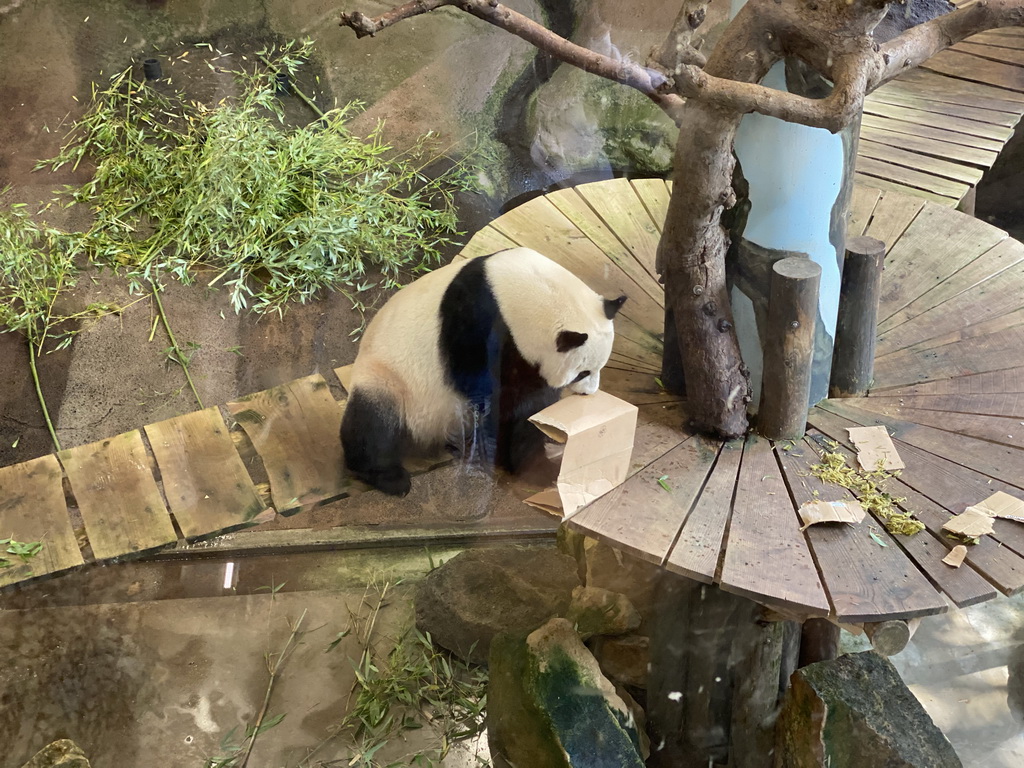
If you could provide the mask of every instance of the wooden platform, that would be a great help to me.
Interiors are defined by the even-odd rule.
[[[956,570],[940,562],[954,542],[939,533],[945,519],[1001,489],[1024,499],[1024,247],[1000,230],[947,207],[895,192],[856,188],[849,233],[872,235],[890,244],[883,277],[876,387],[869,397],[825,402],[811,413],[812,432],[800,444],[776,446],[756,437],[724,444],[686,433],[686,403],[661,392],[654,379],[659,369],[663,295],[653,275],[653,261],[670,189],[662,180],[612,180],[554,192],[506,213],[474,237],[463,255],[473,256],[516,245],[533,247],[557,259],[603,293],[630,297],[620,314],[612,359],[602,376],[603,388],[640,406],[640,418],[630,477],[625,484],[571,518],[570,526],[670,570],[805,617],[830,615],[842,622],[859,623],[940,613],[950,604],[965,606],[1024,588],[1024,524],[999,520],[996,535],[971,548],[966,565]],[[928,528],[914,537],[892,536],[873,518],[858,526],[817,526],[801,531],[795,508],[810,498],[848,499],[848,492],[809,476],[827,437],[849,448],[846,426],[887,425],[908,468],[889,488]]]
[[[880,189],[902,191],[947,206],[970,205],[972,192],[986,170],[990,168],[1024,113],[1024,29],[1017,28],[992,31],[976,35],[929,59],[920,67],[879,88],[866,99],[858,149],[857,183]]]

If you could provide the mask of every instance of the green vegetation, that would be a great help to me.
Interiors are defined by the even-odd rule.
[[[19,558],[23,562],[28,562],[42,551],[43,545],[42,541],[26,542],[21,542],[8,537],[7,539],[0,539],[0,547],[5,547],[5,552]],[[0,557],[0,568],[10,567],[14,564],[10,558]]]
[[[440,262],[441,250],[458,236],[454,193],[474,186],[475,174],[465,161],[446,164],[448,170],[429,177],[426,170],[445,158],[429,134],[402,152],[384,142],[380,123],[365,139],[353,135],[346,126],[359,104],[323,112],[296,87],[291,90],[319,116],[306,126],[288,127],[279,93],[279,75],[294,82],[312,49],[309,41],[260,51],[242,70],[223,70],[208,61],[217,78],[227,74],[236,82],[234,94],[212,105],[188,99],[183,93],[139,80],[134,65],[112,77],[105,86],[96,86],[84,115],[73,124],[59,156],[39,163],[37,169],[89,164],[96,169],[87,184],[69,188],[33,216],[22,204],[0,212],[0,329],[24,335],[39,399],[55,447],[60,448],[38,381],[37,357],[69,346],[83,318],[121,311],[124,307],[105,301],[63,312],[59,298],[74,286],[86,264],[124,276],[131,293],[153,298],[170,343],[166,358],[180,365],[201,407],[188,367],[197,346],[177,343],[160,299],[163,280],[176,279],[227,288],[234,310],[283,313],[289,301],[307,302],[323,289],[343,292],[361,312],[361,294],[377,283],[394,288],[406,272],[426,271]],[[85,232],[65,232],[41,222],[41,215],[54,205],[88,207],[92,221]]]

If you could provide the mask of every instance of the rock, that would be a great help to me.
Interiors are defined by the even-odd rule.
[[[632,687],[646,689],[650,667],[650,645],[648,636],[638,635],[629,635],[622,637],[595,637],[590,644],[591,651],[597,659],[604,674],[615,683]]]
[[[68,739],[61,739],[50,744],[38,752],[34,757],[24,764],[23,768],[90,768],[90,763],[80,748],[72,741]]]
[[[776,733],[775,765],[781,768],[860,768],[864,766],[878,766],[886,768],[961,768],[962,764],[947,739],[935,725],[888,660],[871,650],[809,665],[793,673],[791,686],[786,694]]]
[[[597,587],[580,586],[573,590],[571,602],[566,617],[575,627],[582,640],[586,640],[596,635],[622,635],[639,628],[642,618],[625,595]]]
[[[657,603],[656,590],[664,575],[663,570],[658,566],[622,552],[599,540],[587,538],[583,546],[586,569],[585,584],[589,587],[599,587],[625,595],[642,617],[641,634],[649,634],[647,629]]]
[[[415,599],[416,625],[421,631],[429,632],[435,642],[473,663],[487,663],[492,638],[501,631],[524,636],[553,617],[566,615],[574,589],[579,585],[575,560],[552,549],[525,549],[508,547],[466,550],[430,573],[420,585]]]
[[[496,763],[533,768],[642,768],[639,729],[630,709],[604,676],[568,620],[556,617],[524,638],[503,633],[495,638],[491,648],[488,694],[488,742]]]

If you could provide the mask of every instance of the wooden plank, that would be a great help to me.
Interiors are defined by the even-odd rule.
[[[968,471],[958,472],[959,468],[947,461],[908,446],[901,453],[908,466],[899,479],[887,480],[885,486],[896,498],[907,498],[900,505],[904,510],[913,512],[944,547],[951,547],[958,543],[943,535],[941,528],[951,515],[963,511],[966,505],[963,499],[986,498],[993,490],[981,497],[976,496],[990,486],[986,482],[983,488],[970,484]],[[1024,589],[1024,558],[1002,545],[998,539],[985,536],[978,544],[971,546],[968,552],[968,562],[1006,594],[1014,594]],[[809,415],[809,421],[819,430],[848,449],[852,448],[846,429],[857,424],[816,407]],[[1004,533],[1011,533],[1003,524],[1011,521],[997,521]]]
[[[931,71],[919,67],[904,73],[899,77],[899,82],[909,87],[918,86],[939,98],[965,104],[973,104],[985,107],[985,103],[978,104],[968,99],[982,99],[996,109],[1010,111],[1024,103],[1024,95],[1011,90],[979,83],[971,83],[954,76],[947,76],[939,72]]]
[[[885,387],[881,386],[871,391],[885,396],[962,394],[996,394],[1024,392],[1024,367],[1006,367],[976,374],[967,374],[910,386]]]
[[[988,170],[994,163],[999,154],[994,151],[956,144],[940,140],[866,126],[862,126],[861,139],[881,143],[912,152],[950,160]]]
[[[912,196],[923,202],[928,201],[943,205],[949,208],[954,208],[961,202],[957,198],[940,195],[888,180],[861,173],[855,173],[855,184],[870,187],[886,192],[893,192],[903,196]]]
[[[985,580],[993,572],[1004,580],[998,581],[1001,591],[1007,592],[1024,587],[1024,559],[1007,550],[1000,550],[996,542],[990,539],[981,556],[968,558],[968,566],[955,569],[948,566],[941,559],[958,543],[943,535],[941,527],[952,516],[948,511],[895,478],[890,478],[878,484],[881,491],[891,494],[900,510],[909,512],[925,526],[925,531],[909,536],[898,535],[891,538],[904,550],[930,582],[943,592],[959,607],[966,607],[996,597],[995,589]],[[826,450],[837,450],[845,456],[848,464],[854,465],[854,453],[848,443],[837,448],[831,438],[812,428],[808,432],[807,438],[819,457]],[[978,561],[989,567],[975,570]]]
[[[821,524],[809,526],[805,532],[837,619],[842,622],[859,623],[894,618],[911,618],[944,612],[948,605],[880,523],[869,514],[860,524]],[[853,501],[853,494],[840,486],[823,482],[811,474],[810,467],[819,460],[811,444],[802,441],[789,451],[781,451],[778,455],[796,506],[813,501]],[[872,533],[887,544],[881,547],[872,537]]]
[[[632,371],[625,371],[617,369],[602,370],[601,377],[601,389],[635,405],[676,402],[684,399],[680,396],[666,392],[654,381],[657,377],[649,374]]]
[[[871,220],[864,234],[886,243],[887,250],[891,250],[893,246],[924,207],[925,201],[920,198],[896,192],[888,191],[883,194],[882,199],[876,207]]]
[[[879,318],[885,319],[900,310],[1007,237],[1005,232],[964,214],[954,213],[929,202],[900,238],[890,249],[886,258],[882,289],[879,305]]]
[[[856,163],[856,169],[857,173],[897,183],[934,194],[959,200],[966,194],[970,186],[963,183],[943,178],[927,173],[877,160],[859,154]]]
[[[664,565],[668,570],[705,583],[713,583],[730,514],[743,447],[743,440],[733,440],[723,446],[712,472]]]
[[[866,114],[876,115],[917,125],[932,126],[946,130],[1000,141],[1004,143],[1013,135],[1013,128],[949,115],[944,115],[912,108],[876,102],[865,103],[864,110]]]
[[[891,330],[880,333],[877,348],[877,356],[881,357],[912,346],[931,347],[940,345],[945,338],[964,338],[964,331],[979,326],[976,330],[981,334],[990,322],[1002,318],[1004,323],[1010,321],[1009,317],[1003,317],[1024,308],[1024,296],[1021,292],[1021,287],[1024,283],[1024,267],[1014,267],[968,291],[964,292],[904,323]]]
[[[584,185],[576,188],[558,190],[546,196],[553,206],[585,235],[614,264],[632,279],[644,290],[656,298],[663,307],[664,291],[651,271],[639,261],[621,238],[620,233],[611,228],[598,214],[583,196],[581,190],[594,185]],[[653,223],[643,210],[642,204],[637,201],[637,206],[654,228]],[[591,197],[598,197],[604,190],[591,190]],[[657,240],[655,235],[655,249]]]
[[[958,181],[974,186],[981,180],[983,173],[981,169],[896,147],[883,143],[872,141],[867,136],[862,136],[858,148],[858,155],[914,169],[931,174]]]
[[[883,334],[958,296],[966,291],[970,291],[1018,264],[1024,263],[1024,245],[1011,238],[1006,238],[955,273],[923,294],[906,306],[879,323],[879,332]]]
[[[1012,128],[1020,121],[1020,114],[1016,111],[1000,111],[990,108],[953,104],[931,100],[927,95],[884,87],[877,90],[867,97],[866,102],[899,106],[937,114],[952,116]]]
[[[860,185],[854,185],[852,194],[846,235],[848,239],[863,235],[865,230],[869,223],[876,206],[881,196],[881,190]]]
[[[571,527],[611,543],[616,547],[647,561],[661,565],[667,556],[717,456],[721,443],[700,437],[691,437],[570,518],[568,523]],[[668,490],[658,481],[663,477]]]
[[[997,46],[966,40],[952,46],[950,50],[959,51],[977,56],[988,60],[1010,64],[1020,67],[1024,67],[1024,50],[1005,46]],[[1016,42],[1016,38],[1000,38],[1006,41]]]
[[[218,409],[213,407],[146,426],[145,430],[159,468],[165,496],[180,529],[188,539],[255,524],[273,518],[274,514],[262,502],[236,450]]]
[[[741,465],[720,580],[722,589],[765,603],[797,611],[808,617],[828,615],[830,608],[806,541],[799,529],[798,518],[788,493],[773,451],[768,441],[751,434],[747,439]]]
[[[626,252],[621,262],[633,268],[634,274],[626,273],[617,262],[593,242],[589,232],[583,232],[553,204],[558,193],[533,200],[504,214],[490,225],[519,245],[534,248],[564,266],[605,297],[626,295],[628,300],[620,313],[645,328],[658,328],[663,322],[664,291],[652,281]]]
[[[69,517],[63,490],[63,473],[55,455],[46,455],[23,463],[0,468],[0,487],[3,491],[3,498],[0,502],[0,538],[26,543],[41,542],[42,548],[39,553],[24,561],[17,555],[6,553],[7,545],[0,546],[0,557],[8,560],[8,567],[0,567],[0,588],[79,566],[84,563]]]
[[[246,397],[227,404],[227,408],[249,437],[263,462],[269,477],[273,503],[279,512],[297,511],[304,506],[344,495],[350,483],[344,475],[340,439],[341,407],[331,394],[327,382],[317,373]]]
[[[646,179],[633,179],[629,181],[637,196],[643,204],[645,209],[660,233],[666,216],[670,197],[670,188],[662,178],[648,178]]]
[[[924,125],[878,116],[865,114],[862,118],[862,129],[880,130],[893,133],[925,138],[942,142],[946,144],[958,145],[988,152],[1000,152],[1005,143],[1002,139],[991,139],[948,130],[934,126]]]
[[[856,402],[859,408],[891,418],[983,440],[993,443],[1012,447],[1019,450],[1024,449],[1024,427],[1020,418],[912,408],[908,406],[898,405],[894,407],[890,404],[873,398],[865,398]]]
[[[150,460],[139,431],[132,431],[105,440],[60,451],[58,456],[67,474],[82,517],[94,556],[101,560],[142,552],[172,544],[178,539],[150,468]]]
[[[927,69],[965,80],[989,85],[1017,92],[1024,92],[1024,69],[1013,65],[990,61],[958,51],[948,50],[939,53],[926,60],[921,66]]]
[[[974,472],[1018,489],[1024,486],[1024,453],[1008,446],[994,444],[966,436],[874,413],[851,405],[850,401],[830,400],[820,404],[821,408],[866,426],[885,426],[894,440],[951,461]],[[1008,491],[1020,496],[1020,490]],[[1020,531],[1024,542],[1024,525]],[[902,445],[897,445],[897,450],[902,453]],[[979,501],[991,494],[974,499]]]
[[[1019,50],[1024,50],[1024,36],[1017,34],[1013,35],[999,34],[997,30],[979,33],[968,38],[962,43],[981,44],[991,46],[1009,48]]]
[[[1020,367],[1024,367],[1024,331],[1017,325],[988,335],[937,347],[904,349],[877,359],[875,365],[875,388],[899,387],[967,375]]]
[[[459,257],[468,258],[473,258],[516,247],[516,243],[494,229],[491,225],[487,225],[473,235],[469,242],[460,252]]]
[[[657,281],[658,276],[654,266],[660,233],[658,228],[637,196],[632,186],[624,179],[614,179],[605,182],[581,185],[575,188],[607,226],[629,250],[637,261],[645,269],[652,280]]]
[[[685,426],[689,421],[685,402],[663,403],[638,405],[638,420],[628,473],[630,477],[642,470],[654,461],[693,436],[693,432]]]
[[[920,410],[993,416],[999,416],[1016,419],[1018,424],[1024,417],[1024,394],[1015,393],[1003,394],[948,394],[926,395],[873,396],[858,402],[861,407],[872,410],[887,408],[883,413],[898,413],[896,409],[905,407]]]

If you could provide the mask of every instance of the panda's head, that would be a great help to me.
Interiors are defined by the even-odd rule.
[[[573,330],[565,328],[558,331],[554,340],[555,354],[546,356],[542,360],[540,372],[550,386],[560,389],[566,388],[577,394],[594,394],[600,387],[600,371],[608,361],[614,338],[613,319],[626,300],[625,295],[613,300],[600,298],[601,306],[584,324],[587,330]]]

